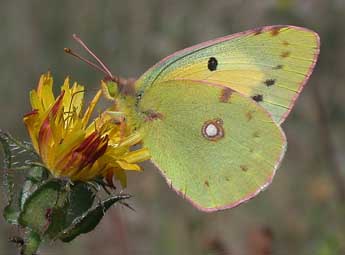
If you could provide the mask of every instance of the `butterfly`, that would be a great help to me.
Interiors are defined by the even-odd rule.
[[[100,64],[97,68],[109,75],[108,79],[103,83],[105,94],[116,101],[119,112],[124,114],[126,124],[141,135],[144,146],[149,149],[152,162],[161,172],[170,187],[200,210],[210,212],[234,207],[254,197],[271,183],[277,169],[281,162],[287,147],[286,137],[280,126],[286,119],[313,70],[319,54],[320,41],[318,34],[305,28],[286,25],[277,25],[253,29],[201,43],[177,52],[165,58],[152,67],[136,80],[128,80],[112,75],[108,68],[84,45]]]

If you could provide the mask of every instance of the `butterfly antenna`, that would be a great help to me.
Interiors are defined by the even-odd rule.
[[[119,78],[112,74],[110,70],[93,52],[76,34],[73,34],[72,36],[75,41],[79,44],[95,59],[98,64],[98,65],[95,63],[75,53],[69,48],[65,48],[64,51],[69,54],[88,64],[94,68],[102,72],[112,79],[112,80],[116,80]]]
[[[73,52],[72,49],[68,48],[64,48],[64,51],[69,54],[85,63],[89,65],[98,71],[102,72],[103,73],[108,76],[109,74],[104,70],[96,64],[89,60]]]
[[[76,34],[73,34],[73,39],[81,45],[96,61],[106,72],[111,78],[114,78],[114,76],[111,72],[109,68],[95,55],[87,46]]]

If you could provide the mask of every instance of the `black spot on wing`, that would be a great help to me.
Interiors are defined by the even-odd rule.
[[[263,95],[259,94],[252,96],[252,98],[254,101],[259,102],[263,101]]]
[[[276,80],[274,79],[266,79],[268,80],[264,81],[264,84],[268,87],[269,87],[275,84]]]
[[[215,57],[211,57],[210,59],[209,57],[208,64],[208,69],[211,71],[215,71],[217,69],[218,63],[217,59]]]
[[[274,70],[279,70],[283,68],[283,65],[279,64],[281,65],[278,65],[272,68]]]

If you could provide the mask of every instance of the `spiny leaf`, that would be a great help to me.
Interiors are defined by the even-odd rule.
[[[66,217],[66,226],[64,227],[69,227],[76,218],[79,217],[88,210],[92,207],[94,201],[95,195],[95,193],[88,184],[79,182],[81,183],[76,183],[72,188],[69,197],[69,206]]]
[[[90,232],[95,228],[103,217],[106,211],[115,203],[122,200],[130,198],[130,195],[122,194],[120,195],[114,196],[107,199],[98,204],[95,208],[90,209],[81,216],[76,218],[72,223],[70,227],[63,231],[59,238],[65,242],[69,242],[73,240],[73,239],[81,234]]]

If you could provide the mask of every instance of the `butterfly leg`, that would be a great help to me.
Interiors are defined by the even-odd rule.
[[[126,126],[125,118],[126,117],[122,116],[120,118],[120,142],[122,142],[125,136]]]

